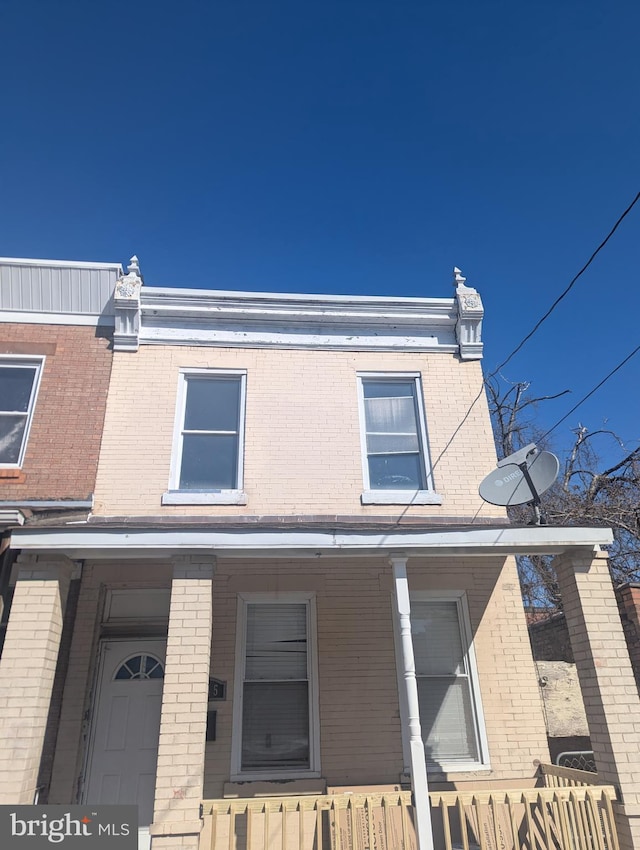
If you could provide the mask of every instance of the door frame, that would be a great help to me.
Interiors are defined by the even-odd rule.
[[[98,711],[103,690],[103,675],[106,658],[106,649],[108,645],[138,642],[157,642],[164,645],[165,652],[161,654],[163,658],[163,666],[166,666],[166,652],[167,636],[128,635],[120,637],[109,637],[101,638],[99,642],[92,694],[90,698],[87,719],[88,731],[86,741],[80,787],[79,802],[85,805],[89,783],[89,776],[95,749],[95,742]],[[163,691],[164,689],[164,676],[163,678]]]

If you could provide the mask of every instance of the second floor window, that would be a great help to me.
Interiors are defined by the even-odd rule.
[[[363,376],[359,378],[361,402],[364,471],[368,491],[387,491],[421,492],[432,491],[426,449],[426,435],[419,377],[414,375],[400,376],[393,375]]]
[[[40,360],[24,360],[17,358],[9,360],[0,359],[0,466],[9,467],[22,467],[31,421],[33,414],[42,365]]]
[[[177,491],[212,492],[236,491],[241,487],[243,443],[244,374],[196,372],[181,374],[180,408],[172,474],[172,489]]]

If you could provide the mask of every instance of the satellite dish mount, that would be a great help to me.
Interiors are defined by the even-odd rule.
[[[479,494],[483,499],[491,504],[506,506],[529,504],[534,508],[534,525],[546,524],[540,509],[541,500],[540,496],[555,482],[559,469],[559,460],[552,453],[540,450],[534,442],[498,462],[497,468],[482,480],[479,489]]]

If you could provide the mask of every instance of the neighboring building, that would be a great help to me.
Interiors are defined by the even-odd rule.
[[[18,526],[86,520],[91,511],[112,359],[112,340],[114,323],[113,296],[116,281],[123,274],[121,265],[0,258],[0,653],[10,609],[15,577],[11,570],[19,550],[10,547],[11,529]],[[50,731],[44,756],[39,766],[39,778],[31,774],[30,782],[39,787],[49,783],[55,736],[55,718],[59,712],[62,681],[58,682],[51,703]],[[79,582],[72,580],[67,611],[71,615]]]
[[[24,658],[25,669],[0,667],[0,718],[9,733],[0,747],[0,787],[3,802],[31,802],[34,793],[33,766],[41,759],[51,685],[46,676],[32,704],[25,671],[38,680],[61,644],[59,590],[82,569],[68,658],[61,661],[64,688],[50,781],[43,794],[50,803],[137,801],[154,850],[237,845],[234,837],[203,833],[202,799],[297,795],[412,784],[419,850],[433,846],[427,789],[503,789],[534,784],[538,761],[548,759],[544,721],[513,556],[527,552],[555,554],[571,627],[580,634],[575,657],[591,697],[587,709],[599,721],[603,777],[625,788],[625,800],[634,800],[628,752],[640,752],[640,738],[612,732],[629,706],[617,707],[601,665],[620,645],[602,578],[607,565],[596,549],[611,536],[601,529],[510,526],[503,512],[480,501],[477,484],[496,464],[480,366],[482,303],[458,273],[454,298],[378,298],[162,289],[143,286],[136,262],[116,284],[114,355],[92,514],[87,519],[26,525],[11,534],[17,559],[15,605],[8,623],[6,650]],[[280,833],[239,836],[237,846],[286,846],[284,813]],[[25,720],[16,716],[27,703],[31,733],[19,742]],[[623,844],[635,828],[622,811],[620,825]],[[301,845],[307,843],[302,807],[297,819]],[[609,643],[590,639],[606,631]]]
[[[562,612],[541,615],[527,614],[530,638],[545,710],[545,717],[551,757],[555,760],[559,756],[568,752],[587,753],[591,750],[588,725],[566,618]],[[628,651],[637,686],[640,688],[640,584],[626,583],[614,589]],[[561,759],[577,763],[581,762],[581,757]],[[588,754],[583,760],[590,761]]]

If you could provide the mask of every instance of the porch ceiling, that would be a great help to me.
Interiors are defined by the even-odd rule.
[[[169,558],[173,555],[210,553],[223,557],[315,557],[325,555],[386,555],[401,551],[409,555],[425,557],[462,556],[501,556],[525,554],[557,554],[578,550],[589,550],[612,543],[612,531],[606,528],[535,526],[466,527],[423,529],[348,530],[342,529],[286,529],[274,527],[246,528],[209,528],[89,527],[74,528],[25,528],[13,530],[12,546],[26,551],[63,554],[73,559],[126,557],[135,558]]]

